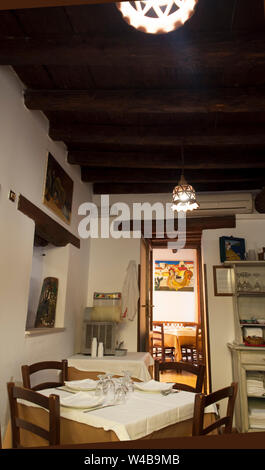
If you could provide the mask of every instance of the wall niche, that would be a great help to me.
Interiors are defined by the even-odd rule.
[[[28,200],[24,196],[20,195],[17,209],[35,221],[35,230],[30,283],[26,324],[26,332],[28,335],[41,334],[61,331],[65,326],[65,310],[67,287],[70,253],[70,244],[80,249],[80,240],[65,228]],[[44,308],[43,309],[45,321],[42,324],[36,323],[37,314],[44,280],[48,278],[53,278],[51,282],[45,296],[42,296]],[[54,307],[55,311],[54,323],[51,319],[52,315],[50,315],[52,309],[46,307],[52,303]],[[56,300],[56,309],[55,306],[55,298]],[[47,316],[45,312],[49,312]]]

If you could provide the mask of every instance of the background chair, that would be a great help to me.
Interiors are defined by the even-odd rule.
[[[14,383],[10,382],[7,385],[10,408],[12,435],[12,444],[13,448],[22,448],[20,437],[20,429],[24,429],[33,433],[43,438],[49,442],[49,445],[55,445],[60,444],[60,403],[59,396],[51,394],[48,398],[34,391],[20,387],[16,387]],[[24,419],[19,418],[18,406],[17,399],[22,399],[32,403],[36,404],[49,411],[49,429],[47,430]]]
[[[212,393],[208,395],[200,394],[195,395],[194,412],[193,427],[192,436],[204,435],[209,433],[216,429],[223,433],[232,433],[233,416],[238,386],[238,383],[232,383],[231,386],[222,389]],[[218,418],[214,423],[204,428],[204,412],[206,407],[219,401],[228,398],[228,403],[227,407],[226,416],[222,418]]]
[[[196,355],[196,337],[190,336],[179,336],[178,338],[180,351],[181,353],[181,361],[192,364],[195,362],[194,358]]]
[[[163,323],[159,324],[156,324],[156,326],[152,333],[152,345],[153,357],[156,359],[162,361],[160,362],[165,362],[168,358],[172,361],[174,361],[175,357],[175,347],[170,346],[166,346],[164,338],[164,327]]]
[[[173,387],[175,389],[192,392],[196,393],[200,393],[202,390],[204,378],[205,370],[205,366],[201,364],[199,365],[187,364],[189,363],[174,362],[162,363],[156,360],[154,368],[154,374],[155,380],[159,381],[160,377],[160,372],[166,370],[175,370],[176,372],[183,371],[196,375],[196,383],[194,387],[186,384],[180,383],[175,383]]]
[[[64,384],[67,379],[68,375],[68,361],[64,359],[61,362],[55,361],[38,362],[31,365],[24,365],[21,367],[23,383],[23,387],[36,391],[48,388],[55,388]],[[59,380],[52,382],[43,382],[33,386],[31,384],[31,375],[44,370],[56,370],[60,371]]]

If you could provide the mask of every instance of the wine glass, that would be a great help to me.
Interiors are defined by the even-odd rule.
[[[95,391],[95,395],[99,397],[102,397],[105,393],[105,375],[99,375],[97,376],[99,380],[96,387]]]
[[[127,389],[128,392],[132,392],[134,391],[134,387],[133,382],[131,378],[131,374],[130,371],[126,370],[121,372],[124,374],[124,378],[123,376],[122,380],[124,384]]]
[[[108,373],[108,374],[105,375],[103,391],[106,397],[106,401],[109,402],[113,401],[114,400],[115,392],[115,382],[113,379],[113,374]]]
[[[118,383],[117,387],[115,391],[115,403],[120,404],[125,402],[126,394],[126,389],[122,380],[123,379],[120,379],[116,382]]]

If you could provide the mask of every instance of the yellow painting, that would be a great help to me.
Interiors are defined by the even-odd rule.
[[[154,291],[179,291],[194,292],[194,261],[159,261],[155,260],[154,287]]]

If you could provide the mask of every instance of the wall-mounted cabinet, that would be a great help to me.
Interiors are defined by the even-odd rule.
[[[236,427],[240,432],[265,431],[265,262],[260,261],[256,262],[242,262],[224,263],[230,265],[232,270],[234,318],[235,326],[235,339],[234,343],[228,345],[232,355],[233,375],[233,380],[239,383],[239,390],[235,413],[236,419]]]

